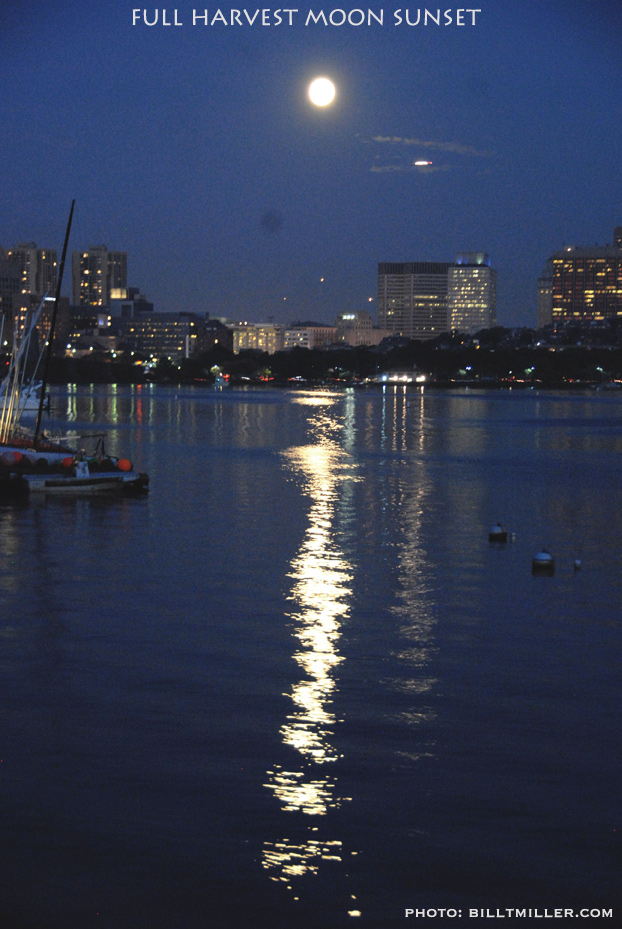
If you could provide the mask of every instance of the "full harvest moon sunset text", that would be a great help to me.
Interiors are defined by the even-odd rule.
[[[385,20],[385,9],[357,9],[347,10],[339,8],[328,10],[281,8],[273,10],[269,8],[243,9],[194,9],[185,12],[178,9],[137,9],[132,9],[132,25],[181,27],[187,23],[193,26],[260,26],[264,27],[300,24],[306,26],[338,27],[343,26],[382,26],[390,24],[394,26],[475,26],[481,9],[466,8],[448,9],[407,8],[394,10]]]

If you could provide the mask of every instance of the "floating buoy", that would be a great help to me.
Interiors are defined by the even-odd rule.
[[[553,575],[555,568],[555,563],[553,555],[545,549],[543,549],[532,557],[532,574],[540,574]]]
[[[573,565],[574,571],[576,571],[580,570],[581,566],[581,559],[576,558],[578,559],[575,559]]]
[[[127,459],[122,458],[117,461],[117,468],[122,471],[127,472],[132,470],[132,466],[131,462]]]
[[[68,456],[62,459],[62,467],[66,469],[71,469],[73,465],[73,458],[70,456]]]
[[[490,529],[489,534],[489,542],[507,542],[507,532],[500,523],[498,523]]]
[[[7,467],[13,467],[19,463],[22,458],[22,454],[17,451],[7,451],[0,455],[0,464],[1,464]]]

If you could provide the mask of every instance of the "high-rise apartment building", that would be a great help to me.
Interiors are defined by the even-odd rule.
[[[492,268],[489,256],[482,252],[457,253],[453,264],[448,271],[448,294],[449,328],[462,333],[473,334],[483,329],[493,328],[496,324],[496,271]]]
[[[109,251],[106,245],[99,245],[80,252],[72,252],[72,301],[74,306],[109,306],[111,298],[125,298],[127,289],[127,252]]]
[[[13,297],[13,325],[16,332],[23,332],[25,327],[30,324],[33,314],[41,307],[41,312],[36,327],[36,341],[31,341],[31,349],[42,352],[49,336],[55,304],[55,294],[48,295],[42,302],[40,294],[22,293]],[[53,350],[55,354],[63,353],[69,330],[69,298],[61,296],[57,308],[55,326],[55,337]]]
[[[622,317],[622,227],[616,227],[614,234],[614,245],[586,247],[568,247],[554,253],[549,260],[552,264],[552,322],[556,324],[571,322],[583,323],[600,322],[611,317]]]
[[[37,248],[36,242],[20,243],[17,247],[8,250],[8,258],[14,265],[20,277],[20,289],[22,294],[55,295],[57,276],[57,250]]]
[[[400,335],[410,339],[423,340],[432,339],[449,329],[448,308],[448,273],[451,263],[437,262],[408,262],[404,263],[380,263],[378,267],[378,326],[394,335]]]

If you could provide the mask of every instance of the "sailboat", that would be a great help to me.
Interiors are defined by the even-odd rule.
[[[31,341],[47,297],[23,325],[14,327],[13,345],[8,371],[0,387],[0,494],[11,497],[40,493],[65,493],[76,494],[145,492],[148,488],[149,480],[146,474],[135,471],[128,459],[109,456],[105,450],[102,436],[91,456],[73,448],[71,444],[52,440],[41,429],[41,424],[61,285],[75,201],[73,200],[65,237],[49,334],[44,346],[45,369],[39,392],[39,401],[34,432],[26,429],[22,421],[28,397],[28,386],[25,382],[24,373]]]

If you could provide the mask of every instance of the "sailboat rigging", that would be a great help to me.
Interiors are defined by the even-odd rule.
[[[8,372],[0,387],[0,491],[5,496],[15,496],[34,493],[69,493],[132,492],[148,490],[148,475],[134,471],[128,459],[118,459],[106,454],[101,436],[95,453],[89,457],[67,445],[52,441],[42,432],[41,425],[49,374],[64,267],[75,204],[75,199],[72,203],[65,236],[49,332],[43,348],[45,359],[36,421],[34,432],[30,435],[23,427],[21,421],[25,405],[24,373],[31,341],[47,297],[43,298],[37,310],[28,315],[23,325],[15,324]]]

